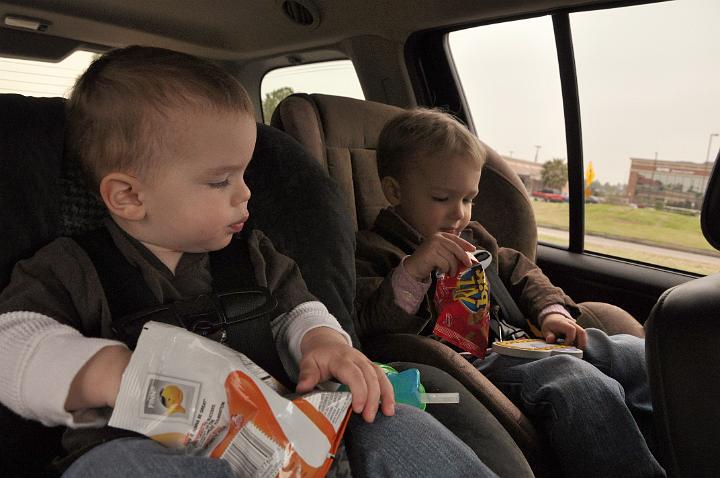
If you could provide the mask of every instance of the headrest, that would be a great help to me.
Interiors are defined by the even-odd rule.
[[[17,95],[0,95],[0,149],[3,153],[0,162],[0,187],[4,196],[3,207],[0,213],[0,227],[2,231],[0,265],[0,287],[6,286],[12,268],[19,259],[27,257],[43,245],[58,236],[73,234],[96,226],[104,214],[104,209],[84,184],[79,168],[70,161],[63,161],[64,98],[36,98]]]
[[[701,225],[702,231],[705,237],[710,244],[720,251],[720,165],[719,167],[720,151],[714,165],[713,169],[709,178],[702,207],[701,216]]]

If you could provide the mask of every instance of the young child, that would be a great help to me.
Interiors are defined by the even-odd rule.
[[[121,303],[110,303],[99,263],[130,265],[138,274],[141,294],[161,305],[213,292],[212,262],[215,252],[238,246],[255,277],[246,279],[270,290],[278,303],[271,322],[272,336],[283,368],[301,393],[332,377],[348,386],[353,393],[352,409],[363,418],[352,417],[346,433],[349,460],[354,476],[416,476],[419,472],[463,476],[494,476],[461,441],[426,414],[410,407],[395,407],[392,388],[383,372],[354,347],[333,316],[308,291],[294,262],[277,252],[260,231],[241,232],[248,217],[247,203],[252,194],[242,178],[254,151],[256,129],[251,102],[240,83],[217,66],[188,55],[155,48],[131,47],[110,52],[95,61],[79,79],[68,103],[68,149],[79,158],[88,177],[110,213],[103,230],[92,236],[105,245],[90,255],[87,239],[59,238],[16,266],[9,286],[0,294],[0,401],[21,416],[48,424],[69,426],[64,443],[73,450],[88,451],[73,463],[64,476],[231,476],[230,466],[222,460],[187,456],[138,435],[106,427],[109,411],[114,406],[124,370],[133,352],[115,334],[116,311],[133,312],[135,296]],[[382,416],[375,417],[380,402]]]
[[[561,338],[584,349],[584,360],[566,356],[554,356],[533,361],[494,354],[476,362],[476,366],[508,396],[535,424],[557,456],[557,460],[565,476],[662,476],[664,472],[651,453],[643,435],[650,436],[651,410],[645,364],[643,340],[629,335],[608,336],[597,329],[583,329],[575,322],[580,313],[575,303],[558,288],[521,252],[499,246],[494,238],[478,223],[470,220],[486,153],[484,147],[467,129],[451,116],[436,110],[417,109],[401,113],[386,124],[379,138],[377,154],[378,170],[384,194],[391,206],[381,211],[372,229],[359,234],[357,246],[357,272],[356,329],[360,338],[385,333],[420,333],[436,319],[432,302],[432,277],[435,270],[455,274],[460,265],[469,266],[472,260],[468,253],[480,248],[492,253],[491,263],[526,317],[531,319],[549,343]],[[472,238],[469,242],[459,237],[462,230]]]

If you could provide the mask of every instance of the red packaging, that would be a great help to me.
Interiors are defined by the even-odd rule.
[[[435,306],[438,313],[437,319],[433,332],[437,336],[480,358],[484,358],[488,346],[489,324],[489,284],[484,271],[489,265],[491,261],[491,255],[483,250],[478,250],[475,254],[479,261],[468,268],[459,263],[459,272],[453,276],[442,274],[438,274],[434,298]]]

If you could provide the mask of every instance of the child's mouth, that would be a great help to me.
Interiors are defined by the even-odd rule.
[[[236,233],[241,232],[244,226],[244,222],[239,222],[230,225],[229,228],[232,233]]]

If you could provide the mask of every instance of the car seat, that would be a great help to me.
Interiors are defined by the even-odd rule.
[[[340,185],[345,194],[345,205],[357,231],[372,227],[379,211],[389,204],[383,196],[377,172],[375,152],[380,131],[385,123],[403,109],[381,103],[321,94],[293,94],[280,102],[271,119],[271,124],[296,138]],[[473,392],[498,419],[516,441],[536,473],[540,473],[544,463],[537,434],[527,418],[469,363],[449,348],[428,338],[409,334],[389,334],[362,344],[365,351],[379,361],[398,360],[425,363],[446,370]],[[481,176],[478,196],[475,200],[472,217],[482,223],[501,245],[519,250],[532,260],[536,257],[537,229],[531,204],[520,178],[495,151],[488,147],[488,157]],[[606,303],[587,302],[578,304],[583,313],[579,322],[585,327],[596,327],[610,334],[625,333],[642,336],[644,332],[639,322],[621,308]]]
[[[351,315],[355,279],[354,268],[354,229],[342,205],[343,197],[338,187],[296,141],[277,129],[258,123],[258,136],[253,158],[246,173],[246,180],[253,194],[249,207],[251,216],[247,226],[262,229],[279,250],[295,259],[311,292],[328,306],[344,327],[354,336]],[[30,256],[38,249],[58,236],[77,234],[98,226],[104,215],[104,208],[85,186],[77,164],[63,155],[64,115],[64,98],[35,98],[3,93],[0,97],[0,188],[2,192],[2,210],[0,217],[0,290],[7,285],[14,264],[19,260]],[[63,427],[51,429],[21,418],[0,405],[0,476],[53,476],[45,467],[60,452],[59,439]]]
[[[717,407],[720,396],[720,356],[717,351],[720,334],[720,273],[704,277],[695,279],[670,289],[662,295],[652,310],[646,324],[646,352],[656,428],[658,432],[659,460],[671,477],[709,477],[718,475],[717,454],[720,449],[720,412]],[[720,167],[717,159],[710,177],[701,213],[701,222],[703,233],[710,244],[720,251]]]

